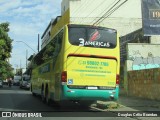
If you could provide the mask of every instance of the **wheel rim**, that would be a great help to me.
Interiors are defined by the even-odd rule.
[[[41,93],[41,98],[44,103],[45,101],[44,90],[42,90]]]

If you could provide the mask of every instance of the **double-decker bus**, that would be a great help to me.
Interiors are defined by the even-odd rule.
[[[81,103],[85,103],[89,104],[97,100],[117,100],[119,92],[120,54],[119,38],[115,29],[105,28],[105,27],[85,25],[75,24],[68,24],[63,27],[38,54],[34,57],[34,61],[32,73],[31,84],[31,90],[33,95],[38,94],[42,96],[42,100],[48,103],[51,101],[56,101],[56,103],[67,101],[75,101]]]

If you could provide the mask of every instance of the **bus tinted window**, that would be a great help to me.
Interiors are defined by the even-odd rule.
[[[70,25],[69,28],[69,41],[72,45],[88,47],[105,48],[115,48],[117,43],[116,41],[117,37],[117,35],[116,30],[103,28],[99,27],[83,26],[74,26]]]
[[[58,55],[61,49],[62,42],[63,36],[63,30],[61,30],[46,46],[34,57],[34,61],[32,67],[37,67],[35,66],[40,65],[53,58],[55,59]]]

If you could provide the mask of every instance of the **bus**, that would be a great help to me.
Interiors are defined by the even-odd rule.
[[[67,24],[61,29],[39,53],[34,57],[33,61],[33,67],[31,81],[31,91],[33,95],[41,95],[43,101],[48,104],[52,101],[58,104],[67,101],[79,102],[80,104],[84,104],[89,105],[93,102],[99,100],[117,100],[119,92],[119,84],[120,62],[120,53],[119,38],[115,29],[108,28],[99,26],[83,25],[77,24]]]

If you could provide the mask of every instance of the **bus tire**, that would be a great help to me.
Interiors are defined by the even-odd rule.
[[[51,101],[49,97],[48,86],[45,91],[45,94],[46,104],[49,105],[51,104]]]
[[[32,96],[36,96],[36,92],[35,94],[32,89],[32,84],[31,87]]]
[[[45,94],[44,87],[42,84],[41,93],[41,99],[44,104],[46,101],[45,95],[44,92]]]

